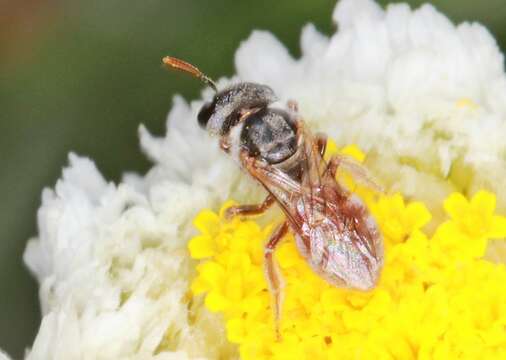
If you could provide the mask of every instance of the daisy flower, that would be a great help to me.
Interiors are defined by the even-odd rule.
[[[348,153],[364,163],[388,190],[386,194],[378,197],[365,188],[355,187],[348,176],[340,179],[361,195],[380,226],[385,242],[385,263],[379,284],[373,291],[361,292],[334,288],[313,274],[297,252],[291,235],[286,236],[275,255],[286,280],[281,329],[284,337],[275,340],[270,298],[262,271],[262,247],[281,214],[273,210],[265,218],[224,221],[223,212],[232,199],[239,203],[257,203],[266,195],[256,182],[240,171],[229,157],[219,151],[217,140],[198,128],[196,116],[202,104],[212,96],[211,88],[203,91],[202,98],[189,103],[177,95],[168,116],[166,137],[154,138],[142,125],[139,129],[141,148],[154,163],[147,175],[126,173],[120,183],[107,182],[91,160],[70,153],[69,164],[53,189],[45,189],[38,215],[38,234],[28,243],[23,260],[37,279],[43,318],[36,338],[25,359],[331,359],[366,358],[391,359],[506,358],[506,278],[504,241],[500,240],[506,233],[506,150],[506,79],[501,51],[487,29],[475,22],[455,25],[429,4],[412,11],[406,4],[389,5],[385,10],[371,0],[340,0],[332,16],[338,28],[332,36],[321,35],[311,23],[302,29],[300,58],[294,58],[270,32],[256,31],[240,45],[235,58],[236,76],[218,80],[219,89],[242,80],[270,85],[283,103],[296,98],[303,119],[313,131],[324,131],[335,142],[327,151]]]

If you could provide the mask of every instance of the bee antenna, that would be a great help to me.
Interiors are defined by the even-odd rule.
[[[162,59],[163,64],[170,69],[174,69],[188,73],[199,79],[205,83],[213,88],[215,92],[218,92],[216,84],[213,80],[199,70],[198,68],[191,64],[177,58],[169,56],[167,56]]]

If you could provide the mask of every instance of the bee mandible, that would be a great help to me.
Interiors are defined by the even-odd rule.
[[[379,188],[362,165],[343,155],[334,155],[328,162],[323,159],[327,141],[326,135],[320,134],[312,135],[298,113],[297,103],[289,100],[286,110],[270,107],[278,99],[269,86],[250,82],[241,82],[219,91],[213,81],[194,66],[184,61],[168,56],[162,59],[165,66],[189,73],[212,87],[216,92],[212,100],[204,104],[198,114],[198,123],[212,135],[219,136],[220,147],[237,161],[241,167],[265,188],[267,195],[262,204],[234,206],[226,210],[226,217],[255,215],[262,214],[275,203],[280,207],[286,218],[274,231],[264,248],[264,263],[266,278],[273,300],[274,317],[278,336],[283,292],[283,278],[273,256],[274,249],[289,230],[294,234],[298,250],[316,274],[332,285],[366,291],[374,288],[378,280],[383,262],[383,247],[381,234],[375,221],[360,198],[340,184],[336,179],[337,168],[345,169],[356,179],[373,188]]]

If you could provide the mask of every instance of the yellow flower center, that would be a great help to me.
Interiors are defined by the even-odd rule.
[[[375,196],[368,190],[355,185],[346,174],[339,178],[362,197],[377,220],[384,237],[386,260],[379,284],[373,291],[364,292],[335,288],[314,274],[298,252],[292,235],[287,235],[277,249],[275,255],[285,279],[283,310],[280,324],[282,339],[277,341],[274,329],[271,299],[263,271],[263,247],[276,223],[261,227],[255,221],[236,218],[230,221],[224,219],[224,212],[233,202],[225,203],[219,213],[208,210],[200,211],[194,222],[200,233],[189,242],[191,257],[200,260],[192,286],[194,296],[205,294],[205,305],[209,310],[223,313],[229,342],[238,343],[241,359],[445,359],[506,358],[506,267],[482,259],[488,239],[506,237],[506,217],[495,215],[495,195],[484,191],[478,192],[470,201],[460,194],[452,194],[443,202],[450,219],[440,224],[432,237],[422,230],[432,216],[421,202],[406,203],[400,194]],[[342,150],[362,162],[363,154],[352,145]],[[337,151],[332,143],[327,151]]]

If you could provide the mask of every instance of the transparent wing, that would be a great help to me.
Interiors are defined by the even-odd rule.
[[[316,272],[330,282],[339,286],[343,285],[361,289],[370,288],[375,281],[379,267],[382,261],[381,238],[375,222],[370,216],[363,202],[355,195],[350,193],[336,182],[333,172],[329,170],[318,149],[317,143],[309,131],[301,128],[303,150],[299,160],[302,174],[300,182],[293,179],[282,171],[266,163],[243,154],[243,164],[250,173],[255,178],[274,196],[286,215],[292,228],[302,240],[309,263]]]
[[[356,195],[349,192],[336,181],[334,173],[321,156],[316,142],[308,131],[305,131],[305,161],[307,168],[302,177],[302,199],[306,216],[304,220],[308,229],[311,258],[310,262],[314,270],[332,283],[339,286],[344,285],[361,289],[371,288],[375,284],[382,261],[381,237],[376,224],[361,199]],[[360,164],[353,163],[356,172]]]

